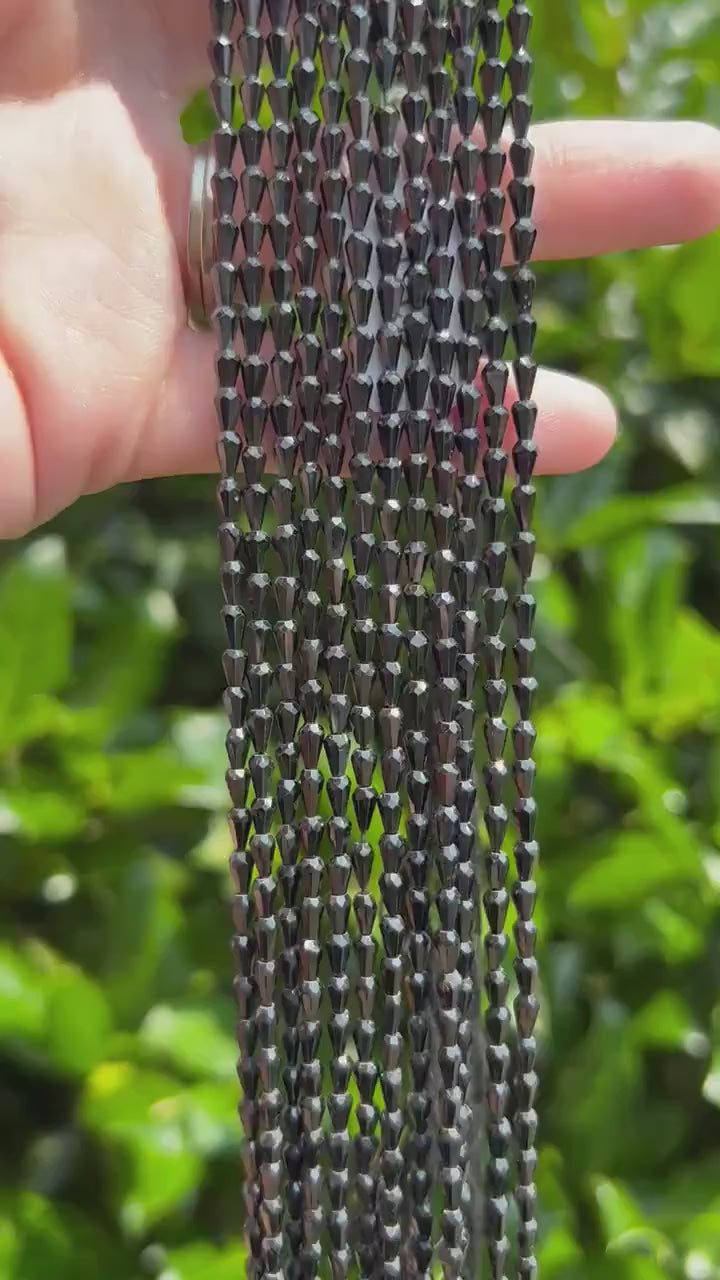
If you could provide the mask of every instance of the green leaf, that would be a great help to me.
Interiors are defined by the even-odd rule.
[[[624,795],[632,797],[637,825],[657,836],[661,846],[660,857],[664,857],[663,850],[675,848],[677,864],[695,871],[701,862],[702,851],[690,826],[678,817],[673,800],[677,793],[677,783],[665,770],[662,754],[639,733],[631,723],[626,710],[610,690],[578,683],[566,687],[558,698],[538,713],[538,762],[541,769],[566,769],[568,760],[612,776]],[[588,844],[588,853],[604,846],[601,838]]]
[[[607,1278],[620,1276],[624,1280],[668,1280],[668,1268],[665,1262],[652,1257],[644,1256],[648,1249],[643,1240],[637,1242],[638,1252],[630,1256],[625,1256],[621,1260],[614,1254],[609,1261],[609,1274]]]
[[[654,897],[644,904],[643,911],[644,918],[659,938],[663,956],[669,965],[681,964],[701,953],[704,945],[704,937],[702,928],[660,899]]]
[[[3,948],[0,952],[0,1040],[24,1043],[47,1065],[61,1074],[82,1075],[103,1058],[111,1028],[109,1007],[102,990],[90,977],[58,956],[44,945],[32,943],[19,952]]]
[[[674,642],[676,615],[681,603],[686,580],[688,554],[685,545],[679,536],[664,530],[636,533],[610,545],[606,554],[607,588],[614,602],[614,608],[608,612],[608,634],[612,637],[613,649],[610,664],[614,679],[619,682],[622,700],[632,720],[644,719],[650,704],[654,704],[668,662],[668,651]]]
[[[564,1152],[569,1171],[575,1178],[595,1174],[600,1170],[622,1162],[634,1130],[634,1117],[642,1113],[642,1063],[632,1039],[627,1035],[628,1019],[626,1011],[618,1001],[606,999],[597,1002],[593,1009],[591,1026],[578,1041],[567,1045],[559,1063],[551,1122],[556,1130],[558,1144]],[[598,1125],[597,1116],[603,1116],[603,1123]]]
[[[46,1035],[47,1050],[53,1064],[59,1071],[74,1075],[83,1075],[103,1059],[112,1027],[110,1011],[105,995],[97,984],[79,970],[62,964],[52,976],[47,988]]]
[[[573,515],[580,512],[579,517],[601,513],[607,505],[615,500],[618,489],[622,489],[626,465],[618,451],[612,451],[598,466],[566,476],[548,479],[543,486],[543,503],[538,505],[538,520],[539,542],[545,554],[553,555],[565,549],[568,532],[573,528]]]
[[[702,1092],[705,1099],[714,1106],[720,1109],[720,1046],[718,1046],[715,1051],[707,1074],[703,1083]]]
[[[620,1183],[606,1178],[597,1178],[594,1184],[594,1195],[604,1237],[613,1258],[626,1254],[630,1254],[644,1255],[650,1254],[654,1262],[664,1267],[672,1260],[673,1251],[670,1242],[648,1219],[628,1189]]]
[[[714,492],[701,490],[694,486],[685,486],[675,489],[646,494],[628,494],[611,499],[601,507],[582,514],[574,521],[569,523],[562,537],[562,545],[565,550],[578,550],[589,547],[594,548],[607,541],[617,541],[638,530],[656,524],[717,526],[720,522],[720,498]]]
[[[618,1183],[601,1177],[594,1182],[594,1195],[605,1240],[611,1243],[626,1232],[645,1225],[645,1218],[627,1189]]]
[[[129,815],[140,814],[152,808],[168,806],[180,802],[186,790],[199,780],[199,771],[186,766],[171,743],[164,742],[151,747],[125,752],[74,751],[67,762],[68,773],[85,793],[87,807],[99,812]]]
[[[191,1148],[208,1159],[221,1156],[229,1156],[236,1160],[240,1154],[242,1138],[242,1128],[238,1114],[238,1104],[241,1097],[236,1077],[230,1082],[196,1084],[185,1090],[183,1095],[186,1107],[186,1130]]]
[[[49,1274],[62,1280],[68,1280],[72,1262],[73,1242],[57,1209],[39,1196],[25,1194],[15,1207],[19,1230],[13,1271],[9,1273],[11,1280],[25,1276],[28,1280],[40,1280]]]
[[[699,240],[669,249],[655,249],[646,255],[642,270],[637,272],[637,302],[657,374],[664,382],[686,378],[711,378],[720,373],[720,303],[715,296],[709,297],[706,284],[720,269],[720,238],[716,233]]]
[[[669,300],[671,310],[678,322],[679,347],[685,369],[702,377],[710,377],[720,374],[720,299],[714,290],[707,291],[706,282],[720,271],[720,238],[717,234],[692,244],[684,245],[676,251],[674,283]]]
[[[207,1009],[179,1008],[160,1004],[149,1011],[140,1029],[139,1038],[143,1049],[155,1059],[187,1075],[210,1079],[233,1081],[236,1077],[235,1067],[237,1056],[237,1047],[231,1036]],[[227,1026],[232,1025],[228,1017]]]
[[[225,749],[225,739],[227,730],[226,717],[221,713],[186,713],[176,717],[172,730],[173,744],[186,769],[193,772],[194,780],[185,785],[182,798],[184,803],[205,809],[225,812],[227,805],[227,794],[224,782],[224,775],[227,764]]]
[[[227,815],[210,818],[206,832],[199,843],[191,850],[190,855],[193,863],[197,868],[215,873],[227,877],[228,860],[231,847],[231,838],[229,833]]]
[[[668,738],[694,727],[702,728],[707,717],[720,715],[720,635],[695,612],[687,609],[679,613],[674,620],[660,687],[649,696],[644,712],[657,737]],[[698,678],[687,680],[687,672],[698,672]]]
[[[196,1194],[204,1175],[206,1159],[225,1154],[238,1161],[241,1130],[237,1116],[238,1084],[205,1084],[186,1088],[167,1075],[125,1062],[104,1062],[88,1077],[81,1105],[82,1123],[98,1137],[112,1155],[113,1195],[118,1219],[132,1236],[142,1234],[148,1226],[185,1203]]]
[[[583,1255],[579,1243],[570,1231],[560,1225],[553,1225],[543,1234],[538,1251],[538,1265],[544,1277],[556,1277],[576,1275],[581,1267]]]
[[[195,1244],[173,1251],[168,1255],[167,1266],[160,1274],[159,1280],[235,1280],[244,1273],[246,1262],[246,1251],[242,1245],[230,1246],[221,1250],[215,1248],[208,1244]]]
[[[203,1171],[203,1162],[195,1153],[184,1148],[181,1126],[169,1124],[127,1136],[125,1146],[128,1173],[122,1181],[119,1218],[125,1232],[132,1237],[143,1237],[150,1227],[181,1206],[189,1203],[199,1188]]]
[[[78,698],[83,734],[89,742],[102,742],[117,735],[119,729],[135,711],[148,701],[164,674],[168,651],[176,638],[178,630],[178,616],[172,596],[165,590],[153,589],[128,598],[109,599],[102,597],[94,623],[93,643],[84,655],[80,671],[80,694]]]
[[[7,946],[0,946],[0,1043],[9,1039],[17,1039],[35,1044],[41,1040],[45,1026],[46,994],[36,969],[23,954]]]
[[[80,797],[73,794],[70,787],[53,790],[41,784],[48,777],[23,771],[18,785],[0,791],[0,809],[5,830],[22,836],[26,841],[63,842],[82,833],[86,826],[88,818],[87,810]]]
[[[130,1236],[141,1236],[154,1223],[189,1199],[198,1188],[203,1174],[203,1158],[187,1139],[187,1103],[177,1083],[158,1074],[139,1071],[128,1063],[103,1063],[88,1080],[81,1113],[85,1124],[110,1143],[119,1158],[114,1161],[114,1197],[119,1221]]]
[[[0,580],[0,751],[20,745],[43,730],[42,708],[44,696],[54,693],[65,685],[69,678],[73,627],[71,614],[70,581],[66,568],[64,543],[58,537],[45,537],[32,542],[13,559]]]
[[[180,121],[183,137],[189,145],[196,146],[208,140],[216,124],[216,116],[207,90],[201,90],[193,98],[182,113]]]
[[[9,1277],[13,1274],[17,1257],[18,1239],[16,1230],[7,1210],[0,1202],[0,1276]]]
[[[625,59],[628,43],[633,30],[632,17],[624,5],[616,8],[600,7],[592,0],[581,0],[579,10],[584,28],[590,40],[593,58],[599,67],[614,68],[619,66]]]
[[[647,895],[673,884],[685,884],[690,880],[701,881],[703,873],[700,853],[689,841],[682,850],[662,843],[656,836],[642,832],[620,832],[610,839],[602,838],[597,842],[595,857],[591,864],[577,875],[567,892],[569,909],[590,912],[626,907],[634,903],[642,903]]]
[[[720,1225],[720,1158],[716,1143],[711,1142],[705,1153],[698,1153],[691,1162],[680,1166],[674,1163],[667,1176],[658,1181],[653,1189],[655,1216],[661,1229],[678,1240],[680,1246],[688,1250],[709,1247],[714,1257],[716,1265],[720,1264],[720,1252],[716,1250]]]
[[[644,1047],[657,1049],[678,1050],[688,1049],[692,1046],[693,1022],[691,1013],[687,1005],[677,993],[671,990],[657,992],[633,1018],[632,1032],[638,1044]]]
[[[114,887],[115,895],[105,950],[103,981],[109,999],[120,1021],[132,1021],[143,1016],[153,997],[154,984],[172,946],[182,927],[183,919],[176,893],[177,880],[181,870],[148,849],[143,856],[129,864]]]
[[[128,1280],[133,1273],[131,1261],[122,1243],[109,1238],[104,1227],[73,1209],[55,1204],[39,1195],[29,1192],[0,1201],[0,1265],[6,1263],[0,1274],[3,1280],[86,1280],[96,1280],[100,1274],[104,1280]],[[10,1242],[6,1256],[3,1241]]]

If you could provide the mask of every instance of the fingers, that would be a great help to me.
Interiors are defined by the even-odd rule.
[[[681,122],[583,121],[540,125],[531,133],[536,149],[534,169],[536,196],[534,214],[538,232],[536,256],[543,259],[570,259],[649,246],[685,242],[707,234],[720,224],[720,131],[703,123]]]
[[[0,538],[20,538],[35,525],[37,516],[37,467],[32,434],[29,429],[27,412],[22,389],[4,356],[0,355],[0,443],[1,450],[0,479]]]
[[[180,335],[170,370],[153,413],[142,429],[132,433],[132,448],[127,437],[113,432],[113,447],[100,451],[98,464],[80,468],[58,467],[65,479],[58,488],[44,484],[45,498],[38,504],[38,466],[21,391],[5,362],[0,362],[0,419],[3,423],[3,466],[0,475],[0,538],[18,537],[80,496],[119,483],[174,474],[189,474],[217,469],[214,448],[216,425],[212,408],[215,386],[213,337],[184,331]],[[539,450],[538,473],[566,473],[591,467],[607,453],[615,438],[617,426],[613,406],[603,391],[593,384],[549,370],[540,370],[535,389],[540,411],[535,435]]]
[[[17,537],[34,524],[47,519],[91,488],[122,481],[175,352],[182,299],[175,247],[166,224],[152,163],[137,142],[132,121],[111,88],[89,84],[45,102],[0,105],[0,426],[0,533]],[[172,471],[172,433],[166,437],[168,471]]]
[[[536,150],[533,174],[536,188],[534,215],[538,233],[535,257],[542,260],[573,259],[661,244],[681,243],[701,237],[720,225],[720,130],[695,122],[582,121],[541,124],[530,132]],[[186,155],[169,191],[171,219],[183,258],[191,161]],[[512,177],[508,165],[505,180]],[[512,215],[508,206],[508,226]]]
[[[189,332],[181,334],[173,367],[163,389],[157,410],[134,455],[128,480],[166,475],[169,470],[176,474],[216,470],[214,444],[216,428],[212,406],[215,387],[213,359],[214,339],[207,335],[199,336]],[[614,407],[603,391],[591,383],[549,370],[539,370],[535,397],[540,408],[536,433],[539,455],[538,472],[543,473],[566,473],[592,466],[607,453],[616,435],[617,425]],[[511,404],[514,395],[510,392],[507,403]]]

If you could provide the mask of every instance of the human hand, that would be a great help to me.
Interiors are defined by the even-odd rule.
[[[179,134],[178,115],[189,95],[208,78],[206,6],[185,0],[0,0],[0,467],[0,537],[18,536],[82,496],[128,480],[214,469],[214,338],[187,329],[185,298],[185,233],[192,156]],[[574,258],[696,238],[720,225],[720,133],[703,124],[609,122],[542,125],[534,130],[538,259]],[[604,392],[590,383],[542,369],[537,378],[539,471],[569,472],[594,464],[607,452],[616,432],[615,412]]]

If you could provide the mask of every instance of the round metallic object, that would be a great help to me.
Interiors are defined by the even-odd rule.
[[[213,259],[213,202],[212,183],[214,164],[210,149],[203,145],[196,152],[192,169],[187,237],[188,295],[188,322],[190,327],[197,331],[208,329],[210,324],[211,296],[211,275]]]

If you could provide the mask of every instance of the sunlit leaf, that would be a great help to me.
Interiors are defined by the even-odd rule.
[[[578,1241],[572,1232],[561,1226],[552,1226],[544,1234],[538,1253],[538,1262],[544,1276],[553,1277],[573,1274],[582,1264],[582,1250]]]
[[[612,499],[602,507],[588,513],[582,512],[574,522],[570,522],[563,535],[562,544],[565,549],[577,550],[586,547],[595,547],[607,540],[616,541],[641,528],[658,524],[715,526],[720,524],[720,496],[690,486],[651,494],[629,494]]]
[[[189,145],[197,145],[204,142],[209,138],[216,123],[216,116],[207,90],[201,90],[195,96],[182,113],[180,121],[184,139]]]
[[[177,1082],[168,1077],[138,1069],[127,1063],[108,1063],[100,1066],[88,1079],[82,1110],[83,1123],[109,1142],[116,1156],[114,1164],[114,1193],[117,1212],[125,1230],[134,1235],[142,1235],[149,1225],[191,1197],[199,1185],[203,1169],[203,1155],[189,1143],[187,1124],[192,1105]]]
[[[622,1160],[642,1095],[642,1066],[640,1057],[627,1033],[628,1021],[626,1012],[616,1000],[605,1000],[597,1004],[587,1034],[575,1045],[566,1047],[560,1067],[561,1074],[555,1102],[555,1123],[561,1136],[560,1142],[569,1166],[577,1172],[593,1173]],[[602,1126],[597,1123],[597,1115],[605,1117]]]
[[[713,291],[710,295],[704,286],[708,278],[720,270],[720,236],[715,235],[676,250],[676,272],[673,288],[669,300],[671,312],[677,320],[677,331],[683,363],[688,372],[707,377],[720,374],[720,352],[717,347],[720,336],[720,300]],[[697,304],[702,297],[702,305]]]
[[[625,60],[629,38],[633,31],[632,17],[625,6],[611,6],[604,4],[599,4],[593,0],[581,0],[579,10],[585,31],[591,43],[592,53],[599,66],[608,67],[616,67]]]
[[[139,1031],[140,1043],[148,1054],[186,1074],[217,1080],[234,1080],[236,1073],[237,1047],[230,1034],[209,1011],[199,1008],[178,1008],[159,1004],[149,1011]],[[232,1022],[228,1016],[227,1027]]]
[[[173,866],[148,850],[146,855],[128,865],[117,886],[105,956],[104,980],[109,997],[121,1019],[143,1015],[152,999],[153,984],[182,923],[182,914],[175,894],[176,876]]]
[[[711,1103],[714,1107],[720,1108],[720,1047],[715,1052],[708,1072],[703,1083],[703,1095],[707,1101]]]
[[[62,688],[69,678],[72,640],[71,585],[66,565],[64,544],[58,537],[45,537],[32,542],[12,560],[0,579],[0,750],[22,743],[28,735],[40,732],[42,727],[35,716],[37,700]]]
[[[720,635],[697,614],[689,610],[681,610],[674,619],[661,683],[654,696],[648,698],[645,714],[658,736],[665,737],[695,726],[702,726],[707,716],[720,714]],[[698,679],[687,679],[687,672],[698,672]]]
[[[88,817],[81,795],[73,794],[69,786],[52,789],[42,785],[43,778],[31,775],[17,785],[0,792],[0,805],[6,830],[11,822],[11,829],[28,840],[41,840],[47,842],[64,841],[81,833],[86,826]]]
[[[605,1239],[609,1244],[627,1232],[645,1225],[644,1215],[626,1188],[616,1182],[606,1179],[597,1179],[594,1188],[594,1195]]]
[[[203,1083],[190,1086],[184,1093],[186,1104],[186,1130],[188,1142],[192,1149],[208,1159],[225,1155],[237,1160],[239,1156],[242,1142],[242,1127],[237,1109],[242,1095],[236,1078],[231,1081]]]
[[[117,751],[106,753],[95,751],[76,752],[68,762],[68,771],[75,781],[84,788],[87,806],[96,811],[124,814],[138,814],[154,807],[168,806],[178,802],[185,788],[194,784],[199,779],[199,772],[185,765],[170,743],[164,743],[133,751]]]
[[[110,1240],[104,1224],[94,1222],[70,1207],[57,1205],[37,1194],[24,1192],[0,1205],[0,1224],[6,1213],[12,1225],[13,1241],[7,1269],[2,1271],[3,1280],[45,1280],[49,1275],[55,1280],[96,1280],[99,1274],[106,1280],[128,1280],[131,1261],[122,1242]],[[0,1225],[0,1262],[4,1261],[2,1254],[3,1229]]]
[[[124,1143],[123,1175],[118,1177],[119,1219],[128,1235],[142,1237],[150,1226],[178,1207],[190,1203],[201,1179],[203,1166],[200,1156],[185,1147],[181,1128],[170,1123],[141,1133],[128,1134]]]
[[[46,993],[36,969],[19,951],[6,946],[0,946],[0,1043],[7,1038],[38,1042],[45,1030]]]
[[[692,1016],[688,1007],[678,994],[669,990],[659,992],[649,1000],[634,1018],[632,1030],[639,1043],[647,1047],[662,1048],[671,1050],[689,1047],[693,1030]]]
[[[669,964],[680,964],[699,954],[703,950],[704,940],[703,932],[701,928],[661,899],[653,898],[644,904],[643,913],[644,917],[660,940],[663,955]]]
[[[230,1246],[221,1250],[205,1244],[198,1244],[171,1251],[167,1260],[167,1267],[161,1272],[159,1280],[235,1280],[244,1273],[246,1253],[242,1245]]]
[[[700,853],[689,843],[681,850],[662,843],[658,838],[646,833],[622,832],[609,841],[599,840],[597,848],[599,853],[587,867],[579,873],[568,890],[568,905],[573,909],[591,912],[642,902],[649,893],[675,883],[685,883],[690,878],[700,881],[702,877],[702,864]]]
[[[112,1023],[108,1003],[99,985],[78,969],[60,964],[47,985],[46,1035],[47,1050],[53,1064],[59,1072],[82,1075],[102,1060],[106,1052]]]
[[[92,741],[101,742],[115,735],[130,715],[150,698],[163,674],[168,651],[177,634],[179,619],[172,596],[166,591],[157,589],[139,593],[132,599],[103,599],[93,619],[95,629],[91,648],[83,654],[81,688],[75,703],[83,709],[85,736]]]
[[[82,1075],[103,1058],[111,1028],[110,1012],[103,992],[93,979],[42,945],[29,945],[20,950],[0,949],[0,1039],[27,1045],[37,1059],[62,1075]]]

